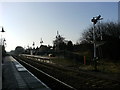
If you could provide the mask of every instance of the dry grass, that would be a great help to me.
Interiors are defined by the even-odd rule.
[[[103,65],[99,67],[103,67],[104,71],[105,72],[116,73],[120,73],[120,62],[116,63],[111,61],[104,61]]]
[[[100,72],[109,73],[120,73],[120,62],[114,63],[116,62],[108,61],[99,61],[97,67],[97,68]],[[94,70],[94,66],[92,65],[81,65],[79,68],[83,70],[89,71]]]
[[[57,57],[53,59],[52,58],[52,62],[53,62],[59,65],[66,67],[71,67],[78,68],[80,70],[90,71],[94,70],[94,66],[90,64],[91,65],[85,65],[78,62],[74,60],[67,59],[62,57]],[[97,67],[97,68],[100,72],[109,73],[120,73],[120,62],[116,62],[116,63],[111,61],[101,60],[99,60]]]
[[[64,66],[65,66],[68,67],[66,66],[76,65],[78,63],[76,61],[72,60],[62,57],[57,57],[53,59],[50,60],[54,63],[57,64]]]

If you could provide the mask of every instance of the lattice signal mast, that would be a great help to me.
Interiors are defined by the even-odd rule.
[[[40,42],[41,46],[43,42],[42,37]]]

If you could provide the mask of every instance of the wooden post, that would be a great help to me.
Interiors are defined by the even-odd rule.
[[[84,65],[86,65],[86,56],[84,56]]]

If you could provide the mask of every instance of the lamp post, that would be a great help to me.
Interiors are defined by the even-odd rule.
[[[5,32],[3,27],[1,27],[2,29],[0,32],[4,33]],[[1,36],[1,46],[2,44],[2,34]]]
[[[34,56],[35,48],[35,42],[33,42],[33,46],[32,53]]]
[[[6,39],[4,37],[3,44],[4,48],[6,44],[6,42],[5,44]]]
[[[97,60],[96,53],[96,44],[95,31],[95,24],[99,21],[97,20],[102,20],[103,18],[102,19],[100,14],[99,16],[95,17],[94,16],[91,20],[92,23],[93,21],[93,37],[94,49],[94,55],[93,59],[94,63],[94,70],[97,71],[97,62],[96,58]]]
[[[2,89],[2,36],[1,34],[1,38],[0,51],[0,90]],[[1,32],[3,32],[1,33],[5,32],[3,27],[1,27],[0,28],[2,28],[2,31],[0,31]]]

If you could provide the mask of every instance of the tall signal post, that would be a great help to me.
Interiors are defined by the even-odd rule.
[[[96,49],[96,43],[95,30],[95,26],[99,20],[102,20],[103,18],[102,19],[100,14],[99,16],[95,17],[92,18],[91,21],[93,24],[93,38],[94,50],[94,54],[93,58],[94,64],[94,70],[97,71],[97,62]]]
[[[41,46],[43,42],[42,37],[40,42]]]

